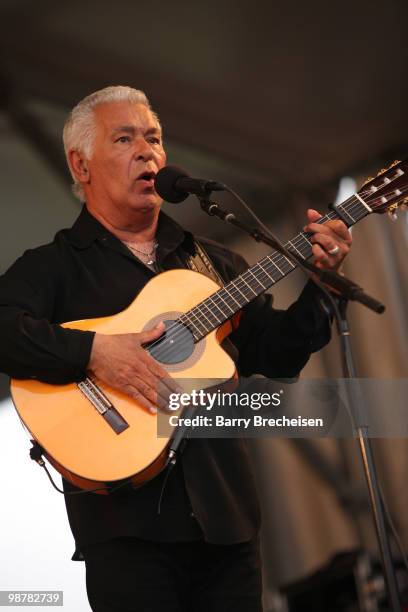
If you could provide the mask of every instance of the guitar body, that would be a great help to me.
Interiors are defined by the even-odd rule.
[[[33,380],[13,380],[11,384],[12,399],[19,415],[32,436],[41,446],[50,462],[65,478],[81,488],[94,488],[129,478],[134,485],[139,485],[155,476],[165,465],[172,432],[166,437],[157,437],[157,416],[147,412],[137,401],[99,381],[94,381],[128,425],[120,434],[112,428],[75,383],[64,385],[52,385]],[[63,327],[94,331],[103,334],[122,334],[140,332],[150,328],[162,320],[172,321],[220,289],[216,283],[202,274],[187,270],[172,270],[160,274],[151,280],[127,309],[113,316],[65,323]],[[232,329],[232,324],[228,321],[193,345],[191,354],[179,363],[161,364],[186,392],[210,387],[215,384],[233,379],[235,375],[235,364],[220,346],[220,342]],[[109,492],[106,487],[101,493]]]

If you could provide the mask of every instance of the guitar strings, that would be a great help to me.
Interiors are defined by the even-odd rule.
[[[249,269],[252,269],[258,266],[269,280],[272,280],[272,285],[285,276],[289,271],[294,270],[296,266],[282,254],[276,251],[274,251]],[[207,298],[202,303],[212,315],[211,311],[205,303],[207,300],[211,300],[218,307],[224,301],[229,307],[228,296],[226,295],[226,299],[220,298],[219,293],[230,294],[229,288],[233,289],[235,294],[230,295],[239,305],[238,309],[230,307],[232,311],[230,316],[235,313],[244,306],[246,306],[239,301],[239,292],[247,300],[248,289],[248,285],[242,277],[249,272],[247,270],[227,285]],[[183,323],[182,318],[187,319],[187,323],[191,322],[191,325],[197,327],[194,321],[188,321],[191,313],[197,319],[204,329],[207,335],[220,324],[230,317],[226,317],[223,321],[217,323],[213,329],[208,330],[203,320],[199,315],[204,316],[207,316],[203,313],[196,314],[197,306],[187,313],[183,313],[175,323],[165,331],[167,335],[170,332],[175,328],[180,328],[179,322]],[[303,234],[295,237],[287,243],[289,250],[291,245],[296,246],[294,247],[300,246],[300,242],[306,240],[309,248],[312,244],[305,237],[312,234]],[[333,219],[339,216],[332,212],[318,220],[318,223],[323,223],[329,219]],[[276,279],[268,272],[275,268],[280,272],[280,278]],[[158,339],[148,346],[148,349],[158,344],[163,343],[163,339]],[[175,339],[178,335],[173,335],[171,339]],[[218,304],[215,302],[215,298],[219,299]],[[206,317],[210,324],[214,324]],[[254,300],[257,295],[258,294],[254,294]],[[300,237],[302,241],[298,241]],[[178,329],[177,332],[182,333]],[[279,267],[276,266],[277,263]]]
[[[247,286],[255,294],[252,286],[254,281],[249,276],[250,274],[261,287],[266,290],[259,278],[253,274],[252,270],[257,267],[261,269],[263,274],[267,277],[270,282],[271,278],[265,267],[271,265],[280,264],[280,267],[284,268],[288,262],[290,266],[289,270],[285,269],[280,278],[283,278],[293,266],[285,256],[280,253],[271,260],[269,255],[267,260],[262,260],[250,268],[239,277],[239,287],[235,281],[233,288],[238,301],[227,289],[224,293],[228,294],[225,299],[220,295],[221,291],[216,292],[203,301],[202,307],[206,308],[210,315],[217,320],[216,323],[221,324],[223,321],[219,321],[217,316],[205,302],[208,301],[212,302],[221,314],[223,319],[226,321],[225,314],[220,307],[224,302],[231,311],[231,315],[236,313],[228,301],[228,296],[232,298],[241,308],[244,304],[239,303],[239,294],[244,292],[244,296],[247,300]],[[196,307],[190,311],[180,316],[179,321],[184,317],[190,325],[196,328],[201,335],[200,326],[204,328],[204,332],[208,333],[213,330],[208,330],[204,318],[213,326],[214,322],[209,319],[205,313],[201,312],[201,307]],[[354,194],[340,205],[344,209],[349,204],[347,212],[355,223],[366,214],[361,215],[359,213],[355,214],[356,209],[361,209],[361,203],[357,198]],[[310,248],[311,244],[308,239],[312,234],[303,232],[299,234],[287,243],[289,250],[291,245],[296,249],[301,256],[304,256],[302,246],[305,241]],[[368,189],[359,193],[370,196],[370,204],[372,200],[379,200],[383,197],[395,194],[394,189],[384,195],[380,195]],[[339,218],[335,212],[331,212],[317,222],[322,223],[329,219]],[[195,322],[190,320],[192,315],[197,320],[199,325]],[[275,279],[272,274],[272,280],[274,283],[281,279]],[[311,255],[306,250],[306,256]],[[197,315],[194,311],[198,311]],[[246,273],[246,278],[243,277]]]
[[[213,323],[207,316],[206,318],[212,329],[208,329],[201,318],[193,313],[205,331],[205,335],[206,335],[215,329],[232,315],[225,316],[219,307],[222,300],[228,304],[227,300],[221,299],[217,303],[215,300],[217,294],[212,295],[211,300],[222,314],[223,320],[220,321],[214,314],[206,304],[204,304],[210,314],[218,320]],[[190,313],[182,315],[178,320],[167,332],[171,332],[168,339],[175,340],[183,333],[181,326],[184,326],[184,322],[197,328],[201,336],[202,334],[195,322],[191,321],[191,310]],[[238,293],[241,293],[247,303],[259,295],[245,281],[240,283],[240,287],[237,287],[237,283],[234,283],[235,295],[239,298]],[[156,353],[155,357],[163,360],[171,354],[172,347],[169,346],[165,341],[161,340],[161,345]],[[268,273],[274,263],[269,260],[261,268],[268,279],[273,281],[272,285],[277,281],[272,277]],[[286,264],[290,264],[290,267],[285,269],[284,266],[280,263],[281,267],[284,268],[284,272],[279,272],[283,275],[279,278],[283,278],[287,273],[296,268],[287,258],[281,258]],[[246,303],[240,303],[232,294],[232,298],[239,304],[239,309],[243,307]],[[158,339],[153,345],[160,344],[160,339]],[[255,280],[261,285],[263,290],[266,288],[256,279]],[[252,290],[253,296],[249,294],[248,289]],[[233,309],[229,305],[233,315],[234,313]],[[200,312],[200,314],[206,316],[205,313]],[[230,294],[231,292],[227,290],[226,293]],[[242,277],[238,280],[242,281]],[[259,263],[254,266],[255,268]]]
[[[191,316],[194,316],[207,334],[230,317],[226,317],[220,306],[224,302],[230,309],[232,314],[234,314],[234,310],[228,302],[228,298],[224,299],[220,294],[222,289],[205,300],[202,304],[208,310],[209,314],[217,320],[217,323],[213,322],[201,311],[201,307],[193,309],[188,313],[185,313],[179,317],[177,327],[180,328],[180,324],[184,324],[183,318],[191,326],[196,327],[201,336],[202,333],[197,324],[191,320]],[[248,299],[248,287],[256,296],[256,293],[251,285],[253,281],[249,276],[250,273],[258,284],[265,288],[258,278],[250,271],[257,267],[271,280],[268,268],[275,264],[277,259],[283,269],[282,262],[289,263],[291,267],[281,272],[283,278],[294,267],[284,255],[279,254],[278,258],[271,259],[271,256],[255,265],[237,279],[241,282],[239,287],[235,281],[232,287],[235,291],[235,295],[239,298],[238,293],[241,293],[245,299]],[[290,249],[290,245],[297,247],[300,246],[300,249],[295,249],[303,256],[301,243],[306,241],[309,248],[311,245],[307,238],[311,233],[301,233],[287,243]],[[348,212],[352,209],[361,208],[361,202],[355,201],[355,196],[351,196],[349,199],[342,203],[341,207],[344,209],[347,203],[352,203],[348,208]],[[211,301],[221,313],[223,321],[219,321],[217,315],[212,312],[209,306],[204,302]],[[317,221],[322,223],[329,219],[338,218],[338,216],[334,211]],[[349,212],[355,223],[367,214],[367,213],[364,209],[363,214],[353,215]],[[163,357],[169,352],[164,345],[162,350],[159,355]],[[206,325],[202,317],[204,316],[211,325],[212,329],[208,330]],[[235,299],[234,295],[230,295],[241,308],[245,304],[240,304],[239,300]],[[172,335],[173,339],[179,335],[175,329]],[[272,284],[277,281],[272,277]],[[385,197],[376,195],[375,199],[379,199],[379,197]],[[224,293],[230,294],[231,292],[227,290]],[[198,310],[198,315],[193,311]],[[160,339],[155,342],[159,343]],[[172,331],[170,327],[168,331]],[[246,273],[246,278],[243,277]]]
[[[219,309],[220,300],[217,305],[214,298],[218,298],[217,293],[222,292],[222,289],[205,299],[202,304],[217,321],[213,323],[204,313],[200,312],[201,308],[198,308],[200,315],[205,317],[210,324],[212,328],[208,330],[206,325],[203,320],[192,311],[197,310],[197,306],[188,313],[185,313],[180,316],[176,323],[175,323],[166,331],[167,333],[171,332],[170,336],[173,341],[184,331],[176,328],[180,328],[180,323],[184,326],[183,318],[188,322],[186,323],[197,327],[197,328],[201,336],[202,333],[194,322],[189,319],[192,313],[197,319],[205,331],[206,335],[215,329],[232,315],[230,315],[227,318],[223,312],[224,321],[219,321],[217,317],[212,312],[206,302],[209,298]],[[275,263],[279,262],[281,268],[283,268],[283,272],[278,268],[281,274],[280,278],[283,278],[290,271],[296,268],[285,256],[275,251],[275,252],[271,254],[253,266],[252,269],[259,265],[270,281],[271,279],[273,285],[277,280],[270,276],[268,272]],[[253,300],[258,295],[253,290],[249,284],[242,277],[249,272],[248,270],[233,281],[232,289],[235,289],[235,295],[239,298],[237,293],[241,293],[246,301],[248,299],[248,289],[252,289],[254,295]],[[149,346],[154,346],[158,344],[162,345],[162,350],[158,351],[158,356],[164,359],[168,355],[171,353],[171,347],[166,346],[162,339],[160,338]],[[290,244],[300,246],[299,237],[304,241],[306,234],[301,234],[287,243],[290,249]],[[338,217],[337,213],[331,212],[317,221],[322,224],[329,219]],[[239,309],[246,305],[240,303],[239,299],[238,300],[232,295],[232,297],[239,305]],[[237,286],[236,280],[239,280],[241,286]],[[308,248],[312,244],[307,240]],[[230,292],[226,288],[225,293],[229,294]],[[224,301],[228,304],[227,300],[220,298]],[[230,282],[227,286],[228,287],[232,286]],[[289,269],[286,268],[287,264],[289,264]],[[299,250],[298,252],[303,256],[303,254]],[[252,299],[250,295],[249,302]]]
[[[166,335],[174,341],[179,336],[184,333],[184,324],[183,319],[188,320],[186,325],[196,327],[200,335],[203,335],[195,322],[188,319],[193,315],[199,323],[204,329],[206,335],[215,329],[229,318],[245,305],[240,303],[239,299],[237,299],[224,287],[207,298],[202,302],[200,306],[196,306],[187,313],[183,313],[166,331]],[[252,275],[256,282],[266,290],[258,279],[251,271],[258,266],[269,280],[272,280],[272,285],[281,279],[273,279],[265,268],[272,266],[277,263],[284,267],[282,264],[290,264],[289,270],[285,270],[280,278],[283,278],[290,271],[296,267],[282,254],[275,251],[246,271],[236,279],[230,282],[227,286],[235,290],[235,295],[239,298],[239,292],[247,300],[251,301],[258,296],[252,287],[253,281],[249,276],[248,273]],[[340,204],[339,208],[343,208],[349,204],[347,212],[355,223],[369,213],[365,210],[363,215],[353,215],[357,209],[361,209],[362,205],[355,194]],[[285,246],[294,247],[303,258],[304,256],[302,249],[306,240],[308,248],[312,245],[307,237],[313,234],[302,232],[295,237],[287,242]],[[366,204],[374,206],[373,201],[378,200],[382,203],[381,199],[395,194],[395,188],[385,194],[364,190],[358,194],[369,195],[370,202]],[[158,352],[163,359],[171,353],[172,348],[165,345],[164,339],[159,338],[148,346],[148,350],[153,347],[161,344],[162,350]],[[228,297],[225,299],[219,295],[223,289],[239,306],[238,310],[231,307],[228,301]],[[222,314],[223,320],[219,321],[218,317],[214,314],[206,303],[207,301],[211,301]],[[340,217],[334,212],[330,212],[316,222],[323,223],[330,219],[334,219]],[[219,306],[223,303],[227,304],[231,311],[228,317],[225,314]],[[203,312],[200,312],[202,306],[208,310],[210,316],[216,319],[216,323],[211,321]],[[204,316],[211,325],[212,329],[208,330],[206,325],[200,317]],[[248,289],[254,293],[254,296],[248,298]],[[408,189],[402,189],[400,195],[408,191]],[[198,310],[199,314],[192,312]],[[274,257],[277,253],[278,258]],[[246,279],[242,276],[247,275]],[[236,281],[239,281],[239,287]],[[214,300],[218,299],[218,303]]]
[[[196,306],[187,313],[183,313],[175,323],[166,330],[166,336],[176,328],[176,332],[171,335],[172,340],[176,339],[178,335],[182,333],[180,329],[180,321],[183,326],[184,320],[193,326],[198,327],[193,321],[188,321],[193,315],[204,329],[206,334],[210,333],[214,329],[225,321],[217,321],[213,323],[204,313],[200,311],[202,307],[206,307],[211,317],[214,316],[206,302],[210,300],[218,307],[224,301],[229,307],[228,294],[238,304],[238,308],[230,306],[232,311],[230,316],[235,313],[246,304],[240,302],[239,293],[245,300],[249,299],[247,295],[250,288],[242,277],[249,271],[245,271],[244,273],[204,300],[201,304]],[[260,266],[264,273],[273,284],[277,281],[269,274],[269,270],[274,266],[274,262],[270,260],[270,257],[279,254],[275,252],[264,258],[253,267]],[[149,345],[150,348],[163,343],[163,339],[159,338]],[[283,268],[282,262],[289,263],[288,259],[281,256],[279,259],[280,267]],[[208,329],[204,321],[203,317],[205,317],[212,327],[212,329]],[[281,278],[283,278],[289,270],[285,270],[285,272],[281,272]],[[224,293],[225,299],[216,294]],[[291,264],[289,269],[294,269],[295,265]],[[254,299],[258,296],[254,292]],[[215,299],[219,300],[217,305]],[[202,333],[199,329],[200,335]]]

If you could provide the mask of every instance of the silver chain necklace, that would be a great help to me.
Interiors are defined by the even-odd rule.
[[[155,253],[158,246],[157,240],[152,241],[150,241],[144,244],[151,244],[149,243],[153,242],[153,246],[147,250],[141,249],[136,247],[135,244],[142,244],[144,243],[136,243],[124,241],[126,245],[132,252],[137,257],[142,260],[145,264],[149,265],[153,265],[155,263],[156,259]]]

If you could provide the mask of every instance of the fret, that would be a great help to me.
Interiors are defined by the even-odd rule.
[[[211,323],[205,315],[201,312],[199,304],[194,310],[195,311],[190,311],[191,314],[193,314],[202,327],[206,330],[207,333],[208,329],[206,322]]]
[[[235,281],[233,281],[229,284],[240,293],[244,299],[245,300],[246,300],[246,296],[242,293],[238,287],[236,286]],[[240,276],[235,280],[239,280],[241,278]]]
[[[272,260],[270,260],[270,264],[271,262],[273,266],[274,265],[277,270],[281,273],[282,277],[286,276],[285,275],[285,274],[277,264],[277,263]]]
[[[235,312],[234,310],[222,296],[221,294],[222,292],[221,290],[214,295],[219,298],[228,308],[231,312],[232,313],[234,314]]]
[[[217,316],[211,309],[207,303],[207,299],[208,300],[211,298],[206,298],[206,300],[202,301],[200,305],[200,308],[205,308],[211,317],[219,324],[222,322]],[[202,313],[206,316],[204,312]]]
[[[223,319],[224,314],[222,310],[217,305],[212,297],[210,296],[206,301],[208,300],[216,307],[219,312],[220,314],[221,312],[221,316]],[[215,314],[214,312],[213,315],[217,318]],[[207,308],[209,307],[207,306],[206,306]],[[217,295],[216,293],[215,296]]]
[[[305,244],[304,245],[306,249],[306,254],[311,253],[311,250],[312,244],[308,239],[306,234],[305,233],[301,233],[295,238],[299,238],[299,239],[304,241]]]
[[[259,267],[262,271],[263,274],[266,275],[267,279],[273,283],[275,283],[276,282],[274,278],[264,269],[261,262],[259,262],[253,267]]]
[[[290,271],[290,269],[294,269],[296,267],[286,256],[282,254],[277,254],[283,259],[283,263],[287,265],[289,265],[289,267],[288,271]],[[288,273],[284,271],[285,276]]]
[[[228,295],[228,296],[232,298],[238,306],[240,309],[241,305],[233,296],[228,290],[225,286],[219,293],[222,293],[220,292],[225,291]],[[235,310],[234,312],[236,312]]]
[[[183,315],[180,317],[180,321],[188,327],[193,334],[196,339],[196,332],[198,332],[197,338],[199,337],[200,333],[201,333],[199,328],[191,321],[189,316],[187,315]]]
[[[292,241],[288,241],[288,243],[304,260],[306,258],[303,255],[296,247],[293,243]]]
[[[260,284],[264,291],[266,288],[262,283],[255,275],[250,268],[247,272],[251,274],[256,281],[256,282]]]
[[[353,225],[355,223],[355,219],[347,209],[346,211],[346,207],[340,204],[339,203],[338,208],[341,208],[344,213],[345,214],[349,217]]]
[[[356,192],[355,196],[363,205],[367,210],[370,214],[372,211],[372,210],[366,203],[361,196],[357,193]]]
[[[208,330],[203,324],[194,312],[193,310],[190,310],[188,314],[184,314],[179,318],[183,318],[183,317],[187,319],[187,324],[191,323],[193,326],[197,328],[199,334],[202,334],[202,330],[200,330],[199,326],[201,326],[202,327],[204,331],[204,335],[209,332],[208,331]],[[191,316],[196,317],[194,318],[198,321],[198,325],[192,321],[190,319]]]
[[[213,328],[213,323],[201,309],[202,306],[206,307],[205,306],[204,302],[202,302],[193,309],[197,311],[198,311],[200,315],[204,316],[204,317],[208,322],[210,326],[209,331]],[[211,315],[211,311],[209,311],[210,313]],[[207,309],[208,311],[208,308]]]
[[[249,283],[246,282],[243,276],[244,275],[241,275],[241,279],[245,284],[245,285],[249,287],[249,288],[255,296],[259,296],[258,295],[252,288],[249,284]]]
[[[363,204],[357,194],[355,194],[340,205],[335,208],[341,208],[344,212],[344,216],[339,210],[338,215],[345,222],[347,226],[351,226],[356,222],[361,219],[369,213],[366,206]],[[345,215],[347,215],[348,219],[344,218]]]

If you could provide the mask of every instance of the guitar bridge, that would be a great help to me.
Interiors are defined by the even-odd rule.
[[[79,389],[92,404],[99,413],[117,434],[119,434],[129,427],[129,425],[116,409],[107,397],[91,379],[88,377],[76,385]]]

